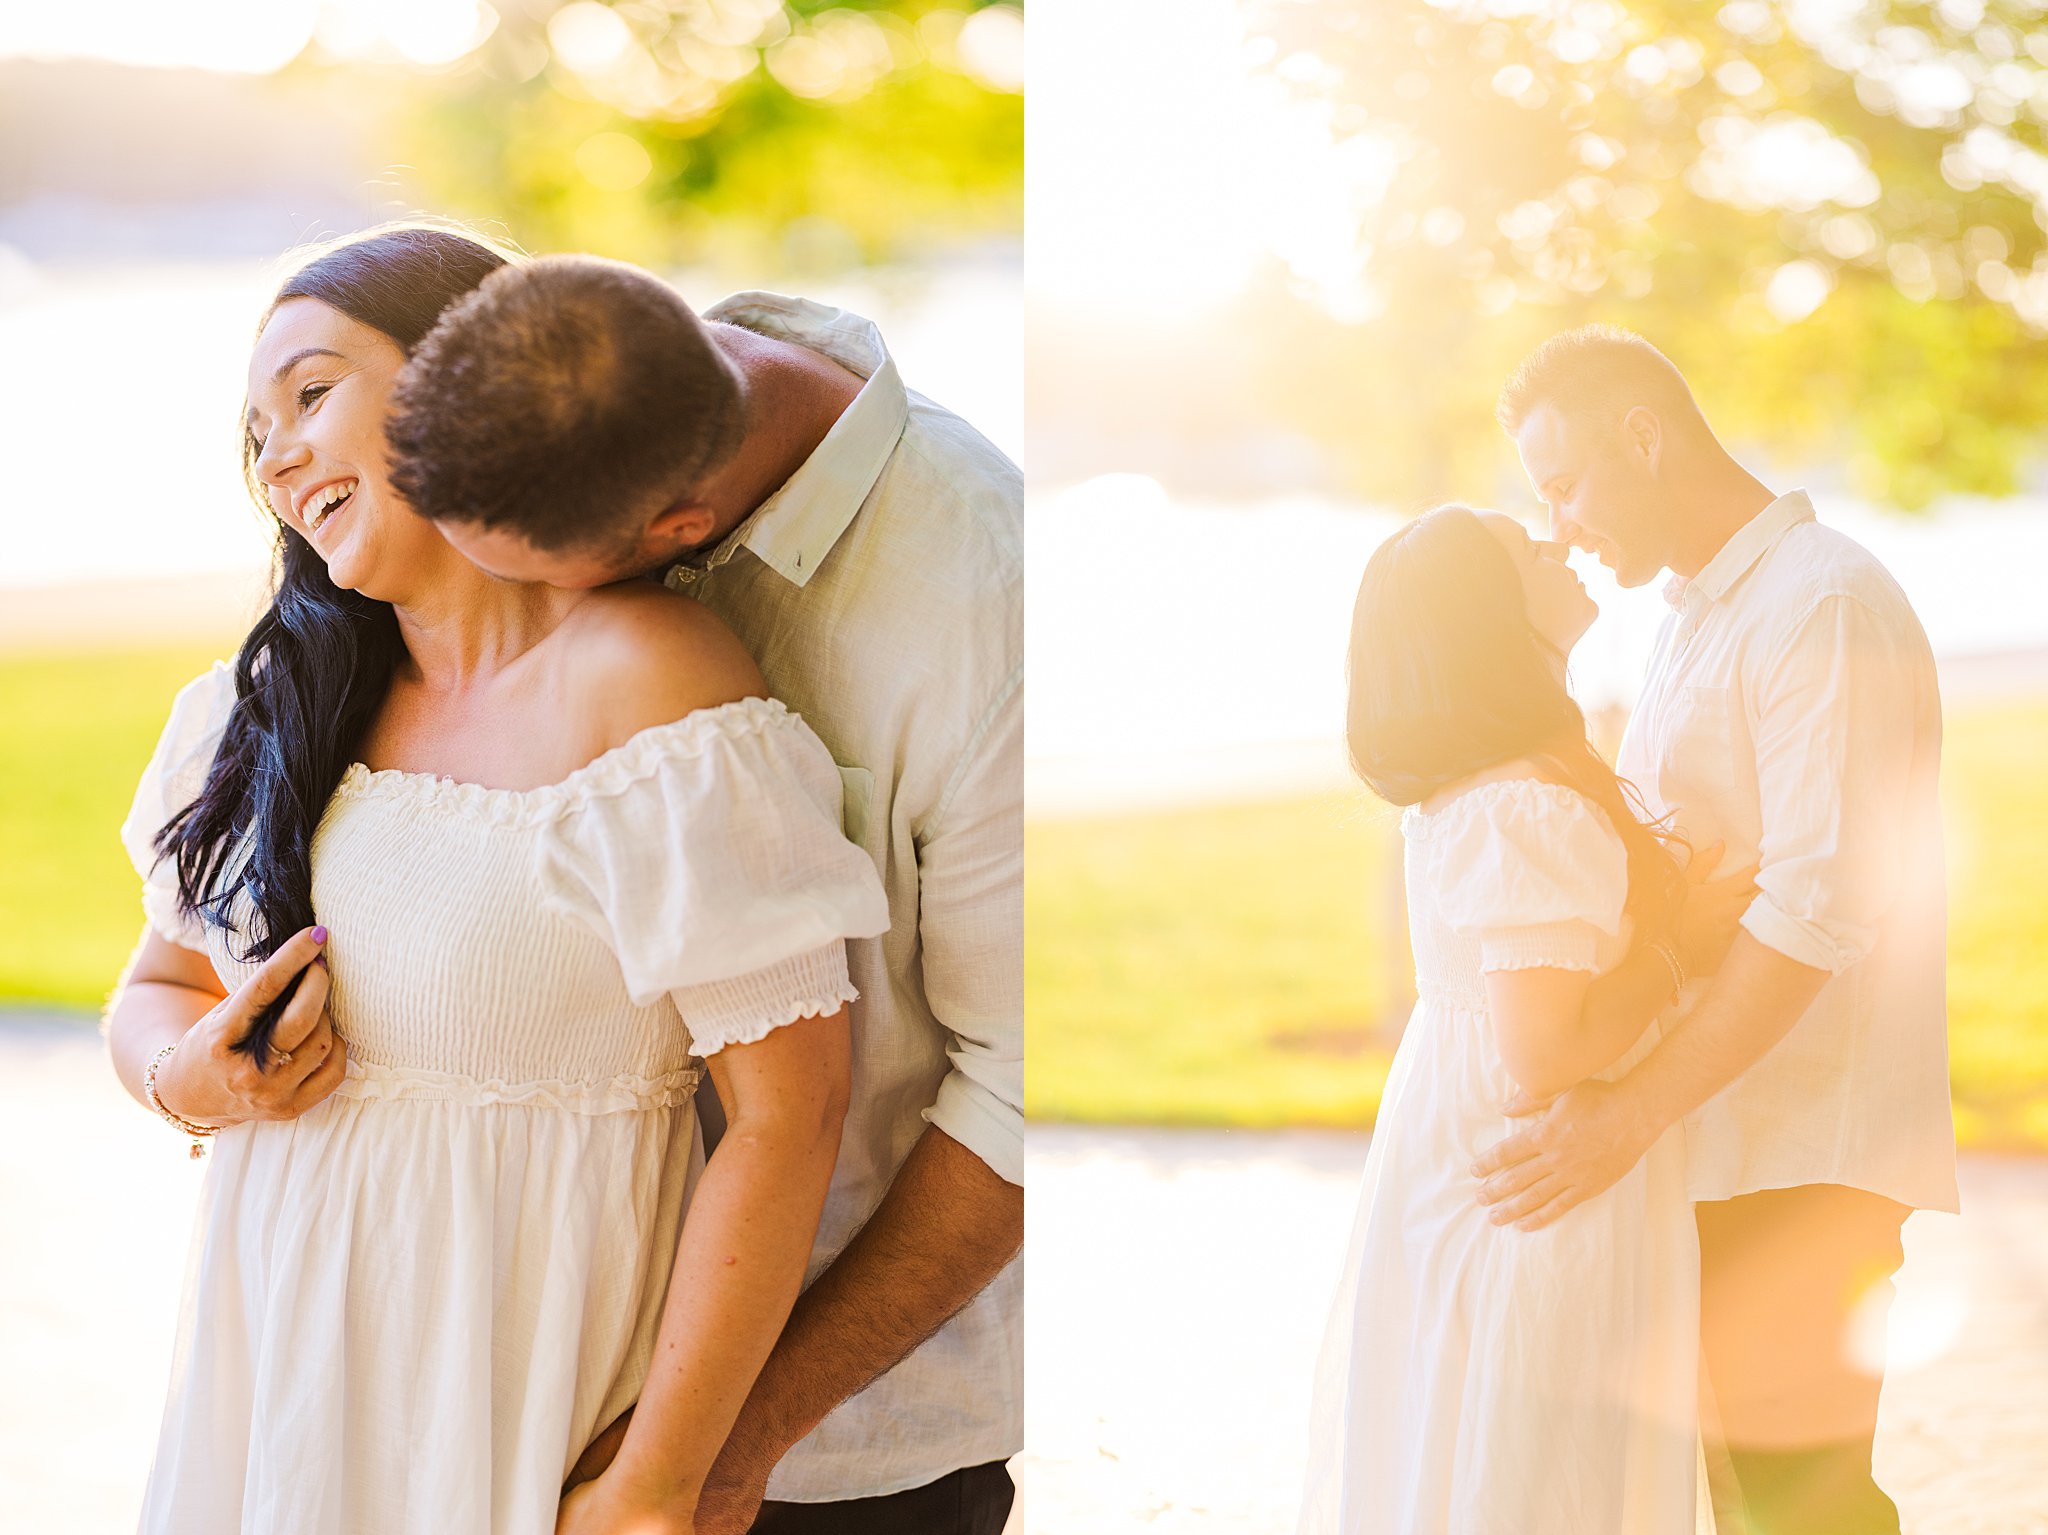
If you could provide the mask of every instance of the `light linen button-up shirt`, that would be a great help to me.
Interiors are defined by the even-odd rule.
[[[754,655],[772,692],[816,729],[842,770],[846,834],[873,857],[888,896],[892,927],[882,938],[847,943],[854,984],[852,1102],[807,1279],[815,1278],[871,1215],[929,1122],[1014,1184],[1022,1184],[1022,484],[1019,469],[965,421],[905,388],[874,324],[860,316],[804,300],[753,291],[725,299],[705,314],[829,356],[867,383],[792,478],[703,558],[670,570],[666,583],[716,610]],[[777,1467],[767,1491],[771,1500],[818,1502],[888,1494],[1015,1453],[1022,1446],[1021,1260],[905,1360],[826,1417]]]
[[[1737,532],[1696,577],[1666,589],[1676,611],[1664,623],[1616,767],[1697,848],[1726,841],[1725,867],[1760,861],[1759,892],[1741,922],[1755,940],[1831,976],[1808,1010],[1763,1058],[1687,1120],[1691,1196],[1700,1201],[1811,1183],[1853,1186],[1920,1208],[1957,1210],[1955,1152],[1947,1070],[1945,986],[1945,879],[1937,789],[1941,727],[1936,671],[1927,639],[1902,590],[1868,550],[1817,521],[1805,492],[1782,495]],[[1683,1009],[1693,1007],[1712,981],[1689,986]]]

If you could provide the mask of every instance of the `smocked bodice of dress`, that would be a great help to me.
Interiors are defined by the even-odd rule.
[[[325,810],[312,846],[314,911],[328,929],[333,1021],[350,1046],[348,1093],[527,1101],[587,1112],[679,1101],[696,1075],[690,1060],[846,998],[841,938],[881,931],[887,912],[870,862],[838,832],[839,776],[820,742],[778,702],[750,698],[643,731],[555,785],[514,791],[350,764]],[[169,865],[153,863],[146,841],[172,808],[198,792],[232,699],[232,675],[220,666],[183,693],[125,833],[148,878],[144,905],[160,932],[207,953],[231,990],[256,968],[237,957],[243,936],[179,914]]]
[[[320,825],[314,848],[314,908],[330,931],[331,1013],[350,1050],[350,1078],[340,1091],[362,1095],[454,1091],[472,1099],[529,1102],[584,1112],[679,1101],[697,1079],[689,1029],[665,993],[640,1007],[627,992],[618,958],[603,937],[575,917],[542,881],[544,849],[567,797],[507,795],[406,774],[367,771],[359,764],[349,768]],[[643,754],[640,749],[606,762],[607,778],[622,776]],[[223,961],[221,937],[209,935],[216,965]]]

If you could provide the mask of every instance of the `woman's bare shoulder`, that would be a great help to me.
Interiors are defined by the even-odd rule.
[[[767,697],[766,685],[751,655],[726,623],[697,601],[650,582],[629,582],[591,592],[564,623],[562,662],[565,683],[610,744],[617,744],[642,730],[747,697]]]

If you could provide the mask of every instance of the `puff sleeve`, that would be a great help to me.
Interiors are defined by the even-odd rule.
[[[1534,780],[1507,780],[1473,789],[1443,812],[1440,910],[1452,930],[1479,940],[1482,972],[1542,967],[1597,972],[1599,941],[1620,933],[1627,890],[1626,850],[1603,810],[1575,790]]]
[[[748,698],[645,731],[594,764],[545,831],[539,850],[542,899],[595,934],[617,955],[630,996],[639,1007],[672,995],[700,1055],[762,1038],[776,1027],[834,1010],[857,995],[847,976],[844,940],[881,935],[889,926],[886,898],[873,862],[841,830],[842,781],[829,753],[810,727],[778,702]]]
[[[184,686],[175,697],[168,721],[140,781],[130,809],[120,829],[121,840],[144,883],[143,908],[150,927],[171,942],[203,953],[206,948],[204,924],[179,911],[174,863],[159,858],[152,843],[166,823],[200,794],[217,751],[235,698],[234,675],[227,665],[217,661],[209,671]]]

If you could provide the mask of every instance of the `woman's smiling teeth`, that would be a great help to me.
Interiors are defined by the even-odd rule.
[[[356,490],[358,483],[354,478],[324,486],[310,497],[301,514],[310,530],[316,531]]]

